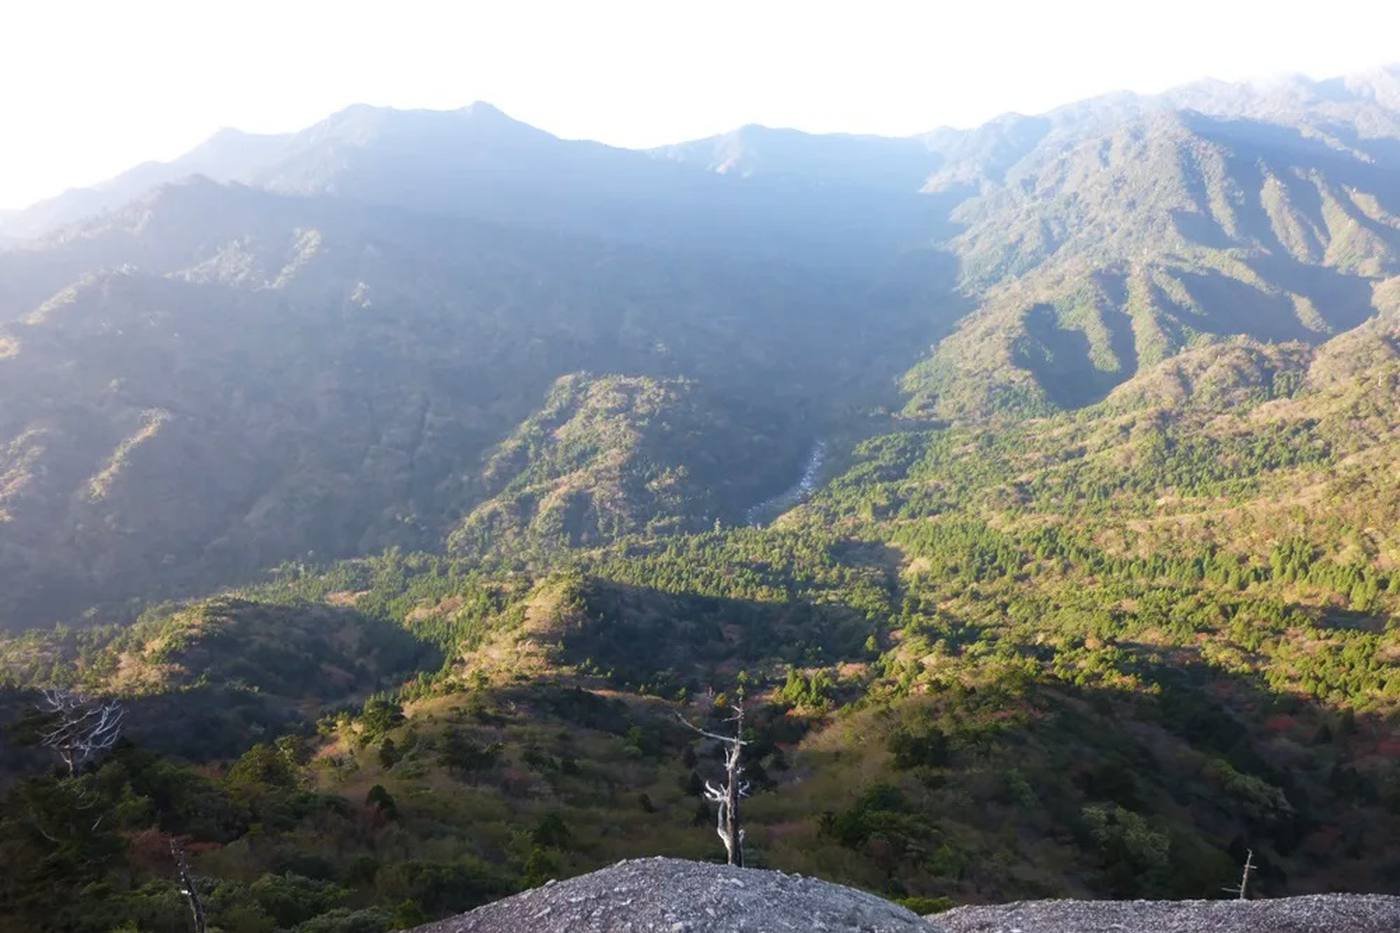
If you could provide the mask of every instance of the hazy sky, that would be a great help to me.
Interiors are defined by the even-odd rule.
[[[558,135],[639,147],[706,135],[752,121],[812,130],[910,134],[941,125],[973,125],[1004,111],[1036,112],[1074,99],[1120,88],[1151,92],[1206,75],[1230,79],[1297,71],[1321,78],[1400,60],[1400,3],[1393,0],[1159,0],[1155,2],[1076,0],[913,2],[793,0],[707,0],[703,2],[577,0],[432,3],[413,0],[241,0],[216,3],[203,0],[0,0],[0,120],[0,207],[20,206],[70,186],[94,183],[144,159],[174,157],[223,125],[268,132],[297,129],[355,101],[403,107],[453,108],[480,98]]]

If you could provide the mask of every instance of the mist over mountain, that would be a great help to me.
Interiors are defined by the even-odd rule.
[[[134,739],[85,773],[45,778],[23,743],[0,755],[0,858],[25,868],[0,882],[19,929],[185,929],[185,906],[157,851],[187,837],[223,930],[390,930],[459,911],[526,886],[638,855],[713,856],[712,812],[697,809],[712,749],[675,725],[675,714],[712,722],[739,695],[753,714],[751,841],[756,863],[830,877],[931,910],[953,903],[1057,896],[1212,897],[1252,858],[1261,892],[1396,891],[1400,785],[1400,486],[1400,66],[1337,79],[1192,84],[1157,95],[1118,94],[901,139],[753,127],[640,152],[557,137],[480,103],[445,113],[353,106],[297,133],[261,136],[226,129],[190,152],[0,218],[0,719],[31,739],[34,692],[57,685],[128,702]],[[69,819],[97,800],[110,821]]]

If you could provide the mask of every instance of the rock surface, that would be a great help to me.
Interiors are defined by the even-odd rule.
[[[1165,901],[1029,901],[993,906],[960,907],[937,917],[950,933],[1156,933],[1392,933],[1400,929],[1400,897],[1373,895],[1318,895],[1267,900]]]
[[[528,891],[447,920],[418,928],[417,933],[723,933],[742,931],[754,933],[940,933],[943,928],[881,898],[843,886],[775,871],[744,869],[665,858],[623,861],[606,869]]]
[[[746,869],[660,857],[625,861],[596,872],[541,887],[417,929],[414,933],[765,933],[1121,933],[1395,933],[1400,930],[1400,897],[1377,895],[1319,895],[1266,900],[1125,901],[1027,900],[1003,905],[963,907],[926,919],[876,896],[843,886],[776,871]]]

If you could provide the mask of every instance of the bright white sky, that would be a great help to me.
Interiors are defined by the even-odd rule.
[[[593,138],[621,146],[646,146],[707,135],[752,121],[811,130],[911,134],[941,125],[972,126],[1008,109],[1031,113],[1116,88],[1150,92],[1209,75],[1227,80],[1297,71],[1320,78],[1400,60],[1400,3],[1393,0],[958,0],[951,2],[784,0],[513,0],[441,2],[418,0],[0,0],[0,207],[20,206],[72,186],[91,184],[143,160],[173,158],[224,125],[265,132],[296,130],[356,101],[401,107],[454,108],[480,98],[560,136]]]

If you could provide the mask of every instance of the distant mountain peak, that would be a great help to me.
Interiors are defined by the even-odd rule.
[[[417,148],[440,146],[451,148],[468,140],[508,139],[555,140],[553,135],[514,119],[492,104],[477,101],[456,110],[406,109],[359,104],[348,107],[292,137],[289,147],[292,153],[302,153],[329,142],[354,146],[367,146],[382,140],[396,140],[396,146],[408,145]]]
[[[514,123],[520,122],[511,117],[502,110],[490,102],[477,100],[459,109],[459,113],[478,119],[495,119],[504,120]]]

